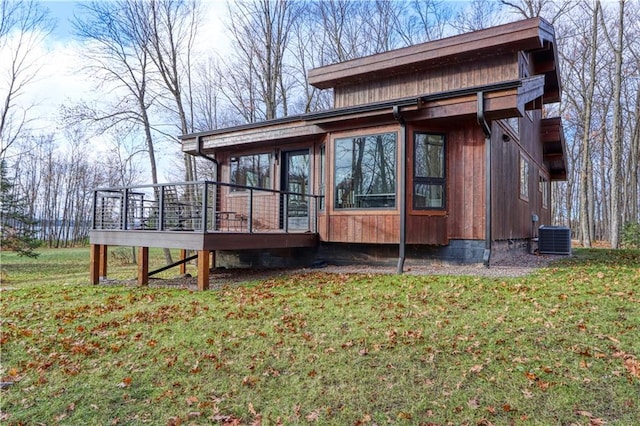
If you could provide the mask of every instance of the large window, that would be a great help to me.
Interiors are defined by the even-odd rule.
[[[440,134],[416,133],[414,136],[414,159],[413,182],[413,205],[414,209],[422,210],[427,209],[445,209],[446,205],[446,181],[445,158],[445,136]]]
[[[335,139],[335,209],[354,208],[391,208],[396,206],[396,133],[386,133],[374,135]]]
[[[231,160],[231,178],[230,180],[232,184],[264,188],[270,188],[270,155],[265,153],[263,154],[258,154],[234,157]],[[233,188],[234,191],[240,191],[245,190],[242,188]]]

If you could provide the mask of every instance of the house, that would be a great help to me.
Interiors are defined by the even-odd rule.
[[[396,262],[400,273],[406,261],[490,262],[492,251],[504,251],[532,240],[538,226],[551,224],[550,182],[566,179],[565,152],[561,119],[544,117],[543,105],[560,102],[560,79],[553,26],[540,18],[533,18],[314,69],[309,72],[309,82],[318,89],[333,89],[334,109],[182,136],[182,151],[210,159],[217,175],[213,193],[205,209],[216,204],[209,218],[216,226],[201,225],[205,239],[227,219],[227,232],[247,228],[247,245],[198,245],[203,260],[207,250],[219,251],[218,261],[258,264],[299,257],[333,261]],[[295,242],[280,240],[250,245],[279,229],[289,238],[307,237]],[[95,245],[122,244],[123,239],[104,238],[104,231],[95,229]],[[261,204],[262,217],[255,210],[256,199]],[[159,244],[158,237],[143,244]],[[184,237],[181,248],[188,248]]]

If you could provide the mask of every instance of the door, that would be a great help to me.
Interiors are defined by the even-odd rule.
[[[294,230],[309,229],[310,224],[309,219],[309,188],[309,172],[310,174],[309,152],[308,148],[303,150],[289,151],[283,151],[281,161],[282,172],[281,175],[281,189],[288,193],[281,196],[281,228]]]

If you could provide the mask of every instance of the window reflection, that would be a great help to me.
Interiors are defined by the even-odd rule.
[[[385,208],[396,207],[396,133],[381,134],[349,138],[335,139],[335,208]]]

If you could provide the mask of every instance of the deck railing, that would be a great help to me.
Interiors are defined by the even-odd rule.
[[[94,190],[92,226],[92,230],[139,230],[162,231],[225,232],[247,233],[262,232],[310,232],[317,233],[317,214],[322,196],[275,190],[210,181],[196,181],[110,188],[99,188]]]

